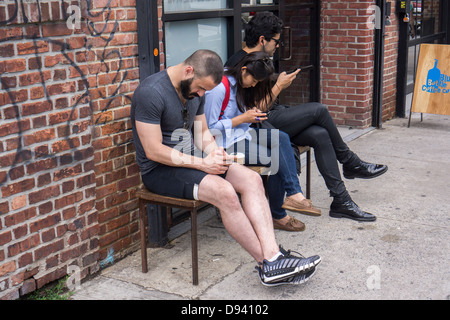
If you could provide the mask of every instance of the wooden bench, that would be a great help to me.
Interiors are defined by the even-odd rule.
[[[171,208],[177,208],[188,211],[190,212],[191,226],[191,244],[192,266],[192,277],[193,285],[198,285],[198,253],[197,230],[197,218],[198,210],[203,207],[208,205],[208,203],[197,200],[191,200],[164,196],[150,192],[144,187],[136,192],[139,203],[139,218],[140,232],[142,273],[148,273],[147,252],[147,244],[146,227],[148,223],[146,205],[150,204],[167,207],[168,225],[170,227],[172,223],[171,214]],[[299,147],[300,154],[307,152],[307,193],[306,191],[307,198],[310,198],[310,179],[311,151],[309,147]],[[259,166],[249,166],[249,168],[261,174],[267,173],[267,168]]]
[[[198,286],[198,259],[197,236],[197,212],[200,207],[206,205],[207,203],[200,201],[175,198],[159,195],[151,192],[144,188],[135,193],[139,201],[139,219],[140,229],[141,251],[142,273],[148,273],[147,256],[147,239],[145,229],[147,222],[146,205],[151,204],[165,206],[171,208],[173,207],[183,209],[190,211],[191,225],[191,243],[192,265],[193,284]]]

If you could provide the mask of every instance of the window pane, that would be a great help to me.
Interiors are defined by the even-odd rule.
[[[263,5],[274,4],[274,1],[272,0],[246,0],[242,1],[242,6],[248,6]]]
[[[207,49],[215,51],[222,59],[224,63],[227,58],[227,26],[225,18],[215,18],[211,19],[201,19],[184,21],[170,22],[165,22],[166,54],[166,67],[172,66],[182,62],[194,52],[199,49]]]
[[[195,1],[187,0],[164,0],[164,12],[166,13],[178,11],[195,11],[204,10],[223,9],[227,8],[227,0],[193,0]]]

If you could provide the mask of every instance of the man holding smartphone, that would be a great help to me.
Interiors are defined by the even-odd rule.
[[[279,247],[275,237],[270,209],[261,178],[257,173],[242,165],[232,162],[235,157],[228,154],[218,146],[208,128],[204,111],[205,101],[205,92],[214,88],[220,83],[223,73],[222,59],[215,52],[208,50],[197,50],[183,62],[151,75],[142,81],[133,94],[131,110],[131,122],[137,162],[139,166],[143,183],[148,190],[166,196],[204,201],[214,205],[220,210],[222,221],[227,231],[258,263],[257,269],[260,281],[267,286],[274,286],[284,284],[302,284],[311,278],[321,260],[317,255],[306,258],[298,254],[294,254]],[[192,140],[195,146],[206,153],[205,157],[196,156]],[[193,129],[195,121],[197,127]]]

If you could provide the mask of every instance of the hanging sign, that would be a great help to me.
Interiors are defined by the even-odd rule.
[[[416,74],[415,84],[412,105],[412,112],[450,115],[450,45],[425,44],[421,44],[420,47],[419,59]]]

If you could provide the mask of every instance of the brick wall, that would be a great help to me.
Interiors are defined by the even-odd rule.
[[[337,124],[364,128],[371,125],[373,102],[374,55],[374,25],[370,23],[373,19],[375,12],[372,8],[376,5],[374,0],[346,1],[342,0],[334,1],[324,0],[322,4],[321,25],[322,38],[321,45],[321,100],[328,108],[332,116]],[[392,118],[395,113],[395,87],[397,62],[398,21],[394,12],[396,1],[391,1],[392,5],[391,26],[387,26],[386,31],[384,75],[383,106],[382,112],[383,121]]]
[[[89,65],[90,73],[89,82],[91,103],[93,114],[93,144],[95,165],[96,195],[95,207],[98,213],[99,237],[99,259],[103,265],[112,258],[116,259],[128,253],[138,239],[137,204],[134,194],[136,188],[140,183],[139,169],[135,161],[134,148],[132,141],[131,122],[129,117],[132,94],[139,83],[136,10],[134,0],[115,0],[107,2],[103,1],[93,1],[99,5],[88,12],[88,19],[92,21],[87,42],[92,61]]]
[[[103,266],[130,251],[137,242],[136,203],[133,192],[140,182],[138,170],[134,157],[129,118],[130,98],[139,81],[138,72],[135,0],[49,1],[6,0],[0,3],[0,241],[0,299],[15,299],[67,274],[69,266],[77,266],[81,277],[97,271]],[[75,24],[78,11],[68,10],[70,4],[81,10],[81,25]]]
[[[399,28],[399,23],[398,17],[395,13],[395,1],[391,1],[392,13],[390,16],[391,25],[386,26],[385,55],[384,66],[383,96],[382,117],[382,121],[386,121],[395,117],[396,102],[397,86],[396,82],[397,78],[398,46]]]

